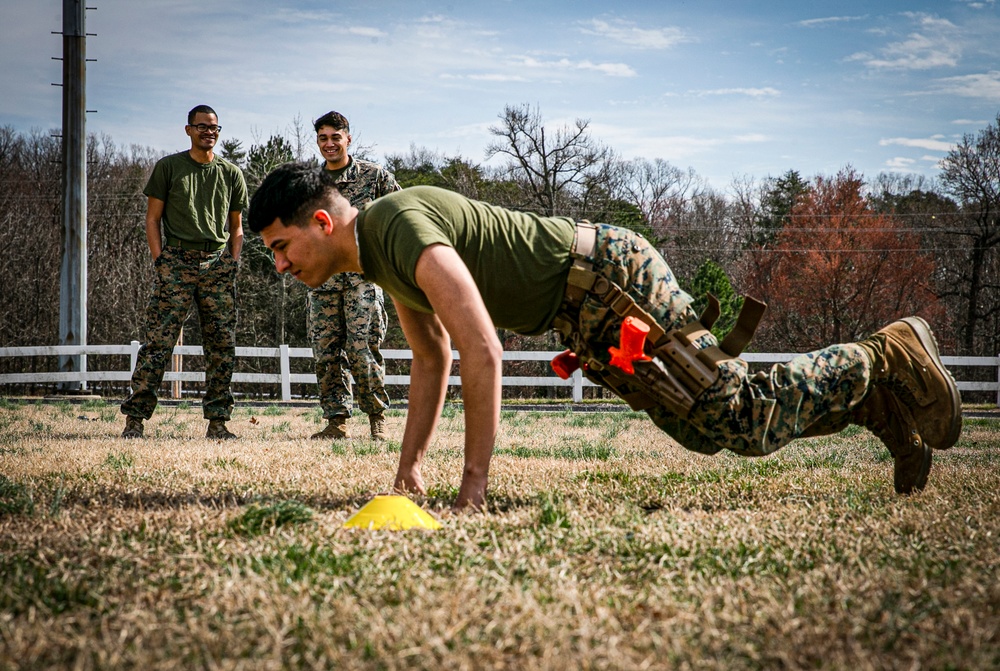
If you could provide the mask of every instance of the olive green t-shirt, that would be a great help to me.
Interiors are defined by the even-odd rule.
[[[200,164],[185,151],[163,157],[157,162],[143,192],[147,196],[162,200],[165,204],[162,219],[165,235],[191,242],[227,242],[228,213],[243,210],[248,204],[246,183],[242,171],[236,166],[216,155],[210,163]]]
[[[575,231],[574,220],[511,211],[467,198],[451,191],[429,186],[416,186],[385,195],[361,208],[356,221],[360,258],[365,280],[379,284],[392,296],[408,307],[423,312],[433,312],[426,296],[414,281],[417,260],[425,248],[434,244],[443,244],[455,249],[468,268],[496,326],[527,335],[540,334],[548,328],[562,301],[571,260],[569,254]]]

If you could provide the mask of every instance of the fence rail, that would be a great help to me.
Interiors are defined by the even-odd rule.
[[[26,358],[43,356],[78,357],[80,370],[68,372],[33,372],[0,374],[0,385],[77,382],[86,387],[86,383],[109,381],[128,382],[136,364],[140,343],[133,340],[129,345],[43,346],[0,348],[0,357]],[[300,348],[283,345],[277,347],[236,347],[236,358],[278,358],[279,373],[234,373],[233,383],[280,384],[282,400],[291,400],[291,384],[316,384],[315,373],[291,373],[291,360],[297,358],[312,359],[312,348]],[[1000,355],[993,357],[942,356],[943,363],[951,369],[959,367],[987,367],[997,370],[993,381],[956,380],[959,390],[995,392],[997,406],[1000,407]],[[570,388],[573,400],[582,400],[583,388],[596,386],[576,371],[567,381],[553,374],[541,376],[502,376],[502,386],[549,387]],[[87,355],[117,355],[129,357],[129,370],[87,370]],[[559,352],[549,351],[504,351],[503,361],[549,361]],[[782,363],[791,360],[797,354],[777,353],[745,353],[742,358],[750,363]],[[164,382],[205,382],[205,372],[177,370],[165,372]],[[203,356],[202,346],[179,345],[174,348],[173,357]],[[383,357],[388,360],[411,360],[413,352],[403,349],[382,350]],[[386,385],[409,385],[410,375],[386,375]],[[460,376],[449,376],[449,385],[461,386]],[[454,360],[459,360],[458,352],[453,352]]]

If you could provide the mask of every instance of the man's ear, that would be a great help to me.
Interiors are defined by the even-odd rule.
[[[328,234],[332,233],[333,227],[333,221],[331,216],[327,210],[323,209],[318,209],[313,214],[313,220],[317,222],[324,231],[324,232]]]

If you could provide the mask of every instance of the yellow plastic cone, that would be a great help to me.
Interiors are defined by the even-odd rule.
[[[343,528],[403,530],[413,528],[438,529],[442,526],[437,520],[418,506],[406,496],[396,495],[381,495],[376,497],[360,509],[344,523]]]

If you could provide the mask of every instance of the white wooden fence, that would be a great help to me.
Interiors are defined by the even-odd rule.
[[[70,372],[32,372],[0,374],[0,385],[80,382],[85,388],[88,382],[113,381],[128,382],[137,360],[140,343],[133,340],[129,345],[46,346],[0,348],[0,357],[29,357],[46,356],[79,357],[81,370]],[[279,358],[279,373],[234,373],[233,383],[280,384],[282,400],[291,401],[291,384],[316,384],[315,373],[291,373],[291,358],[312,358],[312,348],[295,348],[283,345],[277,347],[236,347],[236,357]],[[996,370],[993,382],[956,380],[960,391],[993,391],[1000,408],[1000,355],[993,357],[973,357],[943,356],[941,361],[953,371],[958,367],[988,367]],[[566,381],[553,374],[538,376],[502,376],[503,386],[554,387],[570,388],[573,401],[581,401],[583,387],[594,386],[577,371]],[[130,365],[128,370],[97,371],[87,370],[87,355],[120,355],[129,357]],[[550,361],[559,352],[549,351],[510,351],[503,354],[504,361]],[[797,355],[770,353],[745,353],[742,358],[751,363],[767,363],[786,362]],[[169,382],[205,382],[204,371],[168,371],[163,378]],[[203,355],[201,346],[180,345],[174,348],[174,357]],[[382,350],[386,360],[412,360],[411,350]],[[409,375],[386,375],[386,385],[409,385]],[[450,376],[449,385],[461,386],[460,376]],[[454,359],[459,360],[458,352],[453,352]]]

